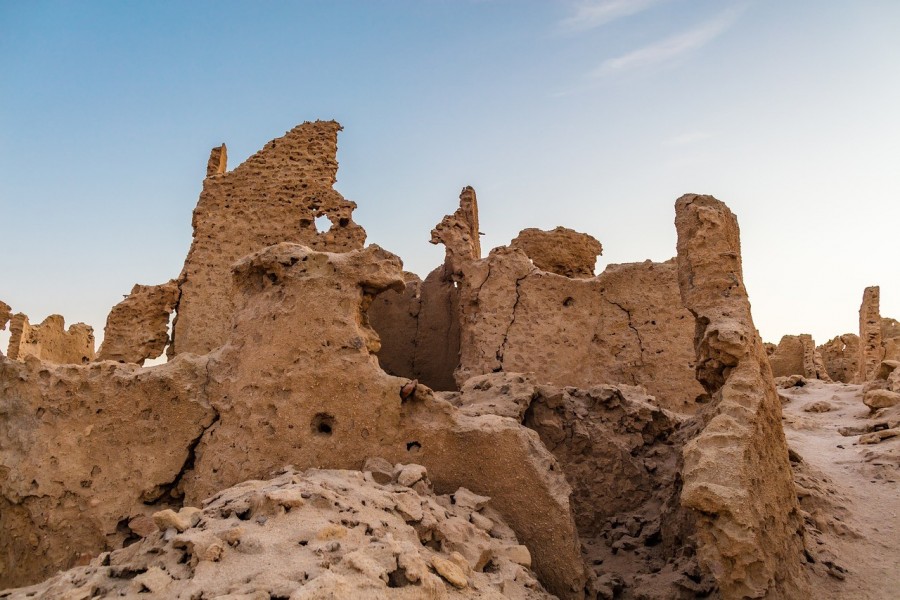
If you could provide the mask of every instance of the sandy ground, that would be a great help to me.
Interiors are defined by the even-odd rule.
[[[900,420],[900,406],[872,415],[862,401],[862,386],[811,381],[804,386],[778,390],[788,401],[783,404],[784,428],[789,445],[802,509],[807,512],[807,531],[812,565],[813,599],[900,599],[900,437],[893,437],[872,445],[858,444],[859,435],[842,435],[841,428],[870,428],[878,423]],[[825,402],[833,409],[826,412],[811,412],[813,403]]]

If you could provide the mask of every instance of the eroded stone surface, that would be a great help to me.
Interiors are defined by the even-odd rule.
[[[446,255],[445,264],[449,277],[460,275],[463,264],[481,258],[477,197],[475,191],[471,186],[466,186],[462,191],[459,197],[459,208],[451,215],[445,216],[439,224],[431,232],[431,244],[444,244]]]
[[[10,318],[10,338],[8,350],[8,358],[22,360],[30,356],[49,362],[65,364],[83,364],[92,360],[95,354],[93,328],[83,323],[72,324],[66,331],[64,319],[61,315],[51,315],[38,325],[31,325],[26,314],[18,313]]]
[[[334,121],[319,121],[300,125],[271,142],[232,171],[207,177],[193,216],[194,238],[180,278],[182,294],[174,327],[174,334],[170,354],[185,352],[203,354],[220,346],[227,338],[234,310],[231,277],[231,265],[243,256],[280,242],[301,243],[312,248],[337,252],[344,252],[363,247],[365,231],[351,219],[356,206],[333,189],[337,171],[337,134],[341,127]],[[317,231],[316,218],[325,216],[331,227],[326,231]]]
[[[875,286],[865,288],[859,313],[860,341],[859,348],[860,352],[858,380],[862,382],[868,381],[874,377],[875,371],[880,363],[884,358],[884,349],[882,345],[882,335],[880,309],[880,288]]]
[[[580,233],[564,227],[557,227],[549,232],[533,228],[523,230],[510,242],[510,247],[522,249],[539,269],[572,278],[593,278],[597,257],[602,254],[602,246],[600,242],[588,234]]]
[[[153,532],[135,544],[97,558],[91,564],[59,574],[34,587],[10,591],[4,596],[15,600],[33,597],[106,598],[146,594],[169,598],[211,597],[248,598],[390,598],[416,600],[423,598],[505,598],[552,599],[525,564],[528,554],[496,512],[488,506],[473,507],[460,504],[450,495],[436,495],[427,487],[412,489],[397,483],[378,484],[362,472],[315,470],[300,472],[289,469],[271,480],[249,481],[215,494],[184,528]],[[488,530],[472,524],[481,520],[492,523]]]
[[[129,363],[143,364],[145,360],[161,356],[169,340],[169,319],[178,302],[180,291],[176,280],[172,280],[164,284],[153,286],[135,285],[128,296],[112,309],[107,319],[103,341],[97,354],[97,360],[110,360]]]
[[[706,427],[685,446],[681,503],[694,511],[697,519],[698,553],[701,563],[715,575],[723,597],[804,597],[808,582],[801,567],[804,549],[803,524],[798,508],[781,421],[781,406],[772,381],[764,348],[752,320],[747,292],[743,284],[738,221],[728,208],[713,197],[689,194],[681,197],[676,204],[676,227],[678,235],[678,269],[682,300],[697,319],[697,376],[712,398]]]
[[[205,400],[206,358],[188,357],[151,369],[106,362],[84,365],[55,365],[29,357],[22,362],[0,357],[0,531],[1,587],[33,582],[74,564],[80,559],[120,545],[131,533],[127,522],[151,510],[148,504],[178,502],[180,474],[199,435],[214,421],[215,413]]]
[[[225,144],[215,147],[211,151],[207,167],[207,177],[223,174],[227,171],[227,148]]]

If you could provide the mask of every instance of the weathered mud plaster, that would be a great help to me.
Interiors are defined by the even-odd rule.
[[[702,565],[715,575],[723,598],[805,598],[808,584],[802,565],[804,553],[803,524],[798,507],[781,420],[781,408],[761,339],[753,323],[747,291],[743,284],[738,221],[724,204],[712,197],[689,194],[677,200],[675,221],[678,235],[678,275],[683,303],[696,317],[697,376],[712,398],[706,427],[685,446],[681,503],[695,512],[697,520],[698,554]]]
[[[83,364],[92,360],[95,354],[93,328],[83,323],[72,324],[66,331],[64,319],[61,315],[51,315],[38,325],[31,325],[26,315],[18,312],[10,318],[10,338],[8,350],[8,358],[22,360],[31,356],[50,362],[64,364]]]
[[[178,302],[180,291],[176,280],[172,280],[164,284],[153,286],[135,285],[128,296],[113,308],[107,318],[103,341],[97,354],[97,360],[109,360],[143,365],[144,361],[161,356],[169,340],[169,319]]]
[[[235,310],[231,288],[231,265],[243,256],[280,242],[296,242],[317,249],[339,252],[362,248],[365,238],[365,231],[351,219],[356,204],[345,199],[333,188],[337,171],[337,135],[341,127],[334,121],[318,121],[300,125],[273,141],[232,171],[224,173],[224,150],[218,158],[212,155],[216,173],[207,177],[193,216],[194,238],[180,277],[182,294],[176,317],[170,355],[185,352],[203,354],[225,343]],[[328,231],[317,231],[315,218],[326,216],[331,224]]]
[[[455,376],[459,384],[476,375],[500,371],[534,373],[538,381],[563,386],[588,387],[598,382],[621,383],[644,386],[663,407],[693,413],[704,392],[693,376],[693,325],[689,312],[680,305],[674,261],[610,265],[598,277],[575,279],[539,270],[522,250],[504,247],[493,250],[487,258],[465,264],[460,289],[461,332],[460,365]]]

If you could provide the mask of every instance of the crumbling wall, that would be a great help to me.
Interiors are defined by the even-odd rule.
[[[881,335],[883,350],[883,360],[900,360],[900,322],[891,318],[881,318]]]
[[[753,323],[747,291],[743,284],[739,232],[736,218],[725,205],[712,197],[688,194],[676,202],[677,262],[681,298],[696,319],[697,377],[712,398],[706,427],[685,446],[681,504],[694,511],[697,521],[698,556],[703,566],[715,575],[723,598],[806,598],[808,583],[802,567],[804,549],[803,528],[788,458],[788,451],[781,423],[781,408],[761,340]]]
[[[373,296],[386,289],[402,290],[404,285],[399,259],[375,246],[344,254],[322,253],[284,242],[241,260],[234,271],[240,301],[229,341],[211,359],[208,393],[220,417],[197,444],[194,465],[183,479],[187,502],[194,503],[222,488],[264,474],[277,465],[361,468],[368,456],[381,456],[392,462],[415,461],[427,467],[438,491],[451,491],[462,486],[489,497],[531,551],[536,571],[550,591],[567,598],[581,597],[585,577],[568,499],[570,488],[536,435],[513,420],[493,416],[473,417],[459,414],[447,403],[434,398],[431,391],[406,379],[389,376],[379,368],[372,353],[379,349],[378,335],[367,324],[366,310]],[[528,489],[532,501],[521,503],[521,489]]]
[[[152,369],[106,362],[83,365],[55,365],[27,356],[23,362],[0,357],[0,532],[0,589],[37,581],[99,552],[117,547],[133,534],[130,526],[154,509],[149,504],[168,501],[197,438],[215,417],[205,398],[206,358],[186,357]]]
[[[369,303],[381,290],[403,288],[399,259],[376,246],[343,254],[317,252],[303,246],[282,243],[246,257],[234,268],[238,308],[228,341],[218,350],[204,357],[178,356],[165,365],[147,369],[107,362],[50,371],[34,360],[24,364],[4,359],[4,397],[17,398],[2,419],[3,468],[14,475],[2,482],[4,530],[16,533],[0,539],[0,554],[6,558],[7,585],[27,583],[71,562],[73,553],[96,553],[127,537],[138,504],[167,502],[195,504],[227,486],[263,476],[286,464],[361,469],[371,457],[382,457],[393,463],[415,461],[426,466],[438,492],[449,493],[463,487],[489,497],[534,557],[534,568],[548,588],[561,598],[582,598],[586,577],[569,502],[570,489],[555,461],[534,433],[515,420],[490,415],[475,417],[461,414],[426,387],[383,373],[373,355],[381,344],[365,318]],[[531,502],[521,503],[522,489],[528,489]],[[55,515],[48,524],[40,515]]]
[[[135,285],[128,296],[113,308],[107,318],[103,341],[97,354],[97,360],[110,360],[143,365],[145,360],[159,357],[163,352],[169,340],[169,319],[178,302],[180,292],[176,279],[163,284],[154,286]]]
[[[175,322],[170,355],[185,352],[203,354],[221,345],[227,337],[234,309],[230,270],[233,263],[245,255],[279,242],[296,242],[317,249],[339,252],[362,248],[366,232],[351,219],[356,204],[345,199],[333,189],[338,165],[336,159],[338,123],[318,121],[300,125],[273,141],[231,172],[224,172],[224,149],[214,148],[201,194],[193,216],[193,241],[180,278],[182,293]],[[315,220],[323,215],[330,221],[330,230],[317,232]]]
[[[82,364],[91,361],[95,355],[93,328],[83,323],[72,324],[66,331],[64,319],[61,315],[51,315],[38,325],[31,325],[26,315],[18,312],[10,319],[10,339],[7,356],[12,359],[23,360],[29,355],[50,362],[64,364]]]
[[[858,335],[848,333],[834,338],[817,348],[827,372],[833,381],[845,383],[858,383],[860,344]]]
[[[822,357],[815,345],[813,338],[808,333],[798,335],[784,335],[773,352],[764,351],[768,356],[769,363],[774,377],[800,375],[809,379],[820,379],[828,382],[832,381]]]
[[[541,270],[572,278],[593,278],[597,257],[602,254],[602,246],[600,242],[588,234],[580,233],[564,227],[557,227],[549,232],[533,228],[524,229],[511,242],[509,246],[523,250],[536,266]]]

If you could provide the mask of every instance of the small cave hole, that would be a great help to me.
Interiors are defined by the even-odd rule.
[[[388,588],[394,588],[405,587],[411,584],[410,580],[406,577],[406,569],[399,567],[388,574]]]
[[[327,216],[321,215],[316,217],[314,222],[317,232],[322,233],[329,231],[331,227],[331,223]]]
[[[325,413],[316,414],[311,423],[311,428],[314,434],[329,436],[333,434],[334,424],[334,418],[332,415]]]
[[[406,444],[406,448],[408,452],[415,452],[421,450],[422,446],[420,442],[416,441],[411,441]]]

